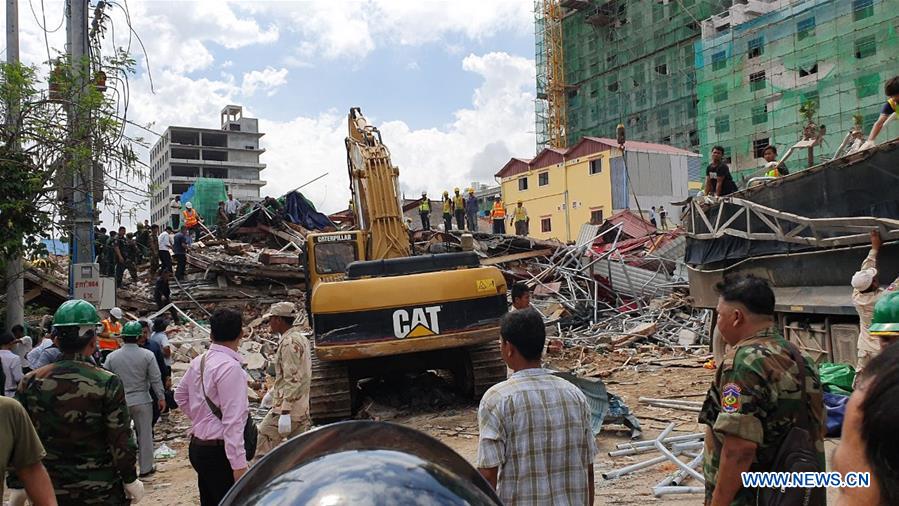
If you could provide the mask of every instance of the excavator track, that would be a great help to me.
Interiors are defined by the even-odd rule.
[[[472,389],[470,390],[474,399],[480,399],[489,388],[507,378],[507,368],[502,359],[498,340],[493,340],[489,342],[467,348],[468,356],[469,379]]]
[[[312,368],[312,375],[310,391],[310,415],[314,424],[320,424],[352,417],[354,393],[354,385],[346,363],[320,361],[314,351],[311,356]]]

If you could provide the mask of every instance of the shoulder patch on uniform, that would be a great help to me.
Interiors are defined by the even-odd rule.
[[[741,406],[741,390],[740,386],[734,383],[729,383],[724,385],[722,390],[721,405],[722,411],[726,413],[734,413],[738,412]]]

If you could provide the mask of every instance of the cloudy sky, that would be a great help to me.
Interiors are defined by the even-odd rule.
[[[345,161],[346,114],[350,107],[358,105],[373,124],[378,126],[400,172],[401,186],[409,196],[426,189],[433,194],[474,181],[491,182],[496,171],[511,156],[531,156],[534,151],[534,82],[532,2],[525,0],[488,0],[255,1],[189,0],[169,1],[117,0],[110,11],[114,23],[106,38],[105,47],[128,46],[138,61],[138,72],[130,81],[129,120],[161,132],[170,124],[219,128],[219,112],[225,104],[243,105],[245,116],[258,117],[263,131],[265,195],[278,195],[327,171],[329,176],[303,190],[319,208],[329,212],[343,208],[349,195]],[[21,56],[24,62],[39,64],[47,60],[47,46],[41,26],[47,27],[50,50],[63,50],[64,32],[62,3],[54,0],[20,0]],[[125,10],[142,45],[130,33]]]

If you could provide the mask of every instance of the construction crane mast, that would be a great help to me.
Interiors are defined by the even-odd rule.
[[[537,49],[536,53],[537,67],[537,144],[538,150],[544,147],[567,148],[567,100],[564,70],[562,24],[563,10],[559,0],[535,0],[535,6]]]

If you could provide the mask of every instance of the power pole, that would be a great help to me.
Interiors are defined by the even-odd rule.
[[[21,255],[17,254],[13,257],[6,259],[6,269],[5,273],[6,285],[6,331],[15,325],[24,324],[24,282],[23,261]],[[19,60],[18,0],[7,0],[6,5],[7,29],[6,34],[7,64],[17,64]],[[19,103],[9,103],[7,107],[7,125],[18,124],[19,118]],[[14,140],[14,144],[10,147],[15,150],[18,146],[18,142]]]
[[[93,168],[93,156],[84,156],[83,153],[90,153],[91,147],[89,110],[84,107],[82,97],[91,84],[88,51],[88,0],[70,0],[67,16],[68,53],[77,91],[68,113],[70,143],[73,147],[78,145],[77,155],[70,159],[69,167],[73,172],[72,227],[70,247],[72,248],[72,266],[81,263],[93,263],[95,257],[94,252],[93,230],[95,215]],[[73,290],[73,270],[70,274],[70,291]]]

